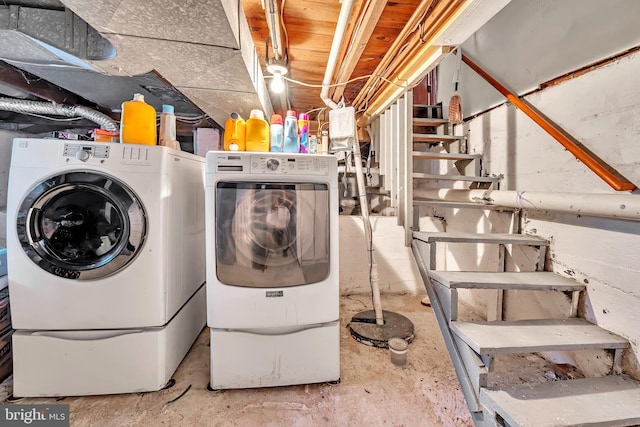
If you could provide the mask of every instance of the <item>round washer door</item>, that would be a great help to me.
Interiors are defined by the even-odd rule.
[[[77,171],[57,175],[45,180],[31,189],[21,203],[17,217],[17,232],[22,248],[32,261],[49,273],[69,279],[84,280],[99,279],[120,271],[136,258],[142,247],[146,236],[147,222],[145,210],[132,190],[124,183],[109,175],[87,171]]]

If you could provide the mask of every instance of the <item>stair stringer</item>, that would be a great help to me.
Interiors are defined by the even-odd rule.
[[[417,240],[413,240],[412,245],[412,250],[419,270],[422,277],[444,340],[451,358],[464,396],[468,407],[472,414],[482,412],[482,407],[479,398],[479,389],[476,389],[469,371],[473,369],[471,374],[475,372],[478,376],[487,374],[488,372],[481,361],[477,364],[465,364],[465,360],[470,361],[474,359],[474,355],[479,358],[467,345],[461,346],[454,336],[449,328],[448,321],[445,314],[444,309],[428,276],[428,269],[423,260],[424,259],[429,259],[430,246],[424,242]]]

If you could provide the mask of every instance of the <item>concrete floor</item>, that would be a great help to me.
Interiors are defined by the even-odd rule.
[[[206,391],[209,380],[209,334],[207,328],[203,331],[175,374],[176,384],[171,388],[156,392],[106,396],[71,397],[60,400],[25,398],[13,403],[69,403],[72,426],[319,426],[473,426],[432,310],[420,304],[420,297],[405,295],[387,295],[382,298],[383,309],[404,315],[415,324],[415,341],[409,346],[407,367],[397,367],[390,362],[388,350],[369,347],[354,340],[349,333],[348,324],[353,314],[372,308],[368,295],[345,297],[341,298],[341,383],[337,385],[321,384],[212,392]]]

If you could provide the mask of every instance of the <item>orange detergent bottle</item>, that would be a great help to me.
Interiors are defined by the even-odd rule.
[[[270,130],[268,122],[264,118],[264,113],[260,110],[251,110],[249,121],[248,119],[246,123],[246,151],[261,152],[270,152]]]
[[[225,123],[224,139],[224,143],[223,147],[225,151],[245,151],[246,131],[246,127],[245,120],[237,113],[233,112],[227,119]]]
[[[122,102],[122,109],[120,127],[120,142],[130,144],[156,145],[157,141],[156,122],[156,112],[154,108],[145,102],[143,94],[135,94],[133,100]]]

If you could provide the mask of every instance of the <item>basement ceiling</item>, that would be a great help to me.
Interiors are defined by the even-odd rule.
[[[117,120],[121,103],[139,92],[159,112],[163,103],[175,105],[177,114],[187,119],[189,126],[221,126],[232,111],[248,117],[251,109],[260,108],[267,114],[293,109],[299,112],[325,108],[320,91],[341,7],[339,0],[274,0],[282,10],[282,27],[285,34],[290,78],[314,87],[290,83],[285,96],[270,93],[267,87],[270,75],[265,80],[268,35],[265,12],[260,0],[97,0],[89,2],[84,0],[8,0],[0,8],[0,59],[5,66],[22,72],[24,83],[16,73],[0,74],[0,93],[10,97],[60,102],[64,99],[102,111]],[[436,40],[448,27],[464,22],[467,37],[510,0],[354,0],[332,80],[342,82],[356,78],[350,84],[331,89],[330,94],[336,102],[343,99],[348,105],[357,100],[365,109],[371,99],[361,96],[363,86],[373,95],[383,94],[384,79],[396,79],[399,86],[407,84],[399,79],[404,59],[420,59],[418,50],[402,50],[417,38],[430,46],[436,43],[459,44],[463,39],[460,32],[453,38]],[[0,116],[3,126],[18,119],[17,114],[2,112]],[[470,23],[464,11],[474,11],[483,18]],[[41,87],[57,87],[57,95]]]
[[[322,83],[342,3],[336,0],[314,0],[310,1],[286,0],[282,2],[282,26],[285,31],[290,65],[288,77],[308,84],[321,85]],[[340,82],[353,78],[371,75],[422,0],[400,0],[398,1],[375,1],[371,2],[357,1],[353,5],[349,29],[353,30],[359,12],[367,6],[378,8],[379,20],[359,23],[363,27],[370,27],[370,36],[354,47],[360,56],[351,74],[341,76]],[[267,40],[269,33],[262,4],[263,0],[241,0],[256,48],[259,57],[263,59],[267,57]],[[321,88],[311,88],[297,84],[289,83],[287,95],[289,106],[298,111],[308,111],[326,106],[320,97]],[[363,79],[346,86],[344,93],[344,101],[349,105],[356,97],[367,80]],[[276,110],[283,110],[279,97],[272,94],[272,102]],[[341,57],[345,55],[347,47],[345,44]]]

